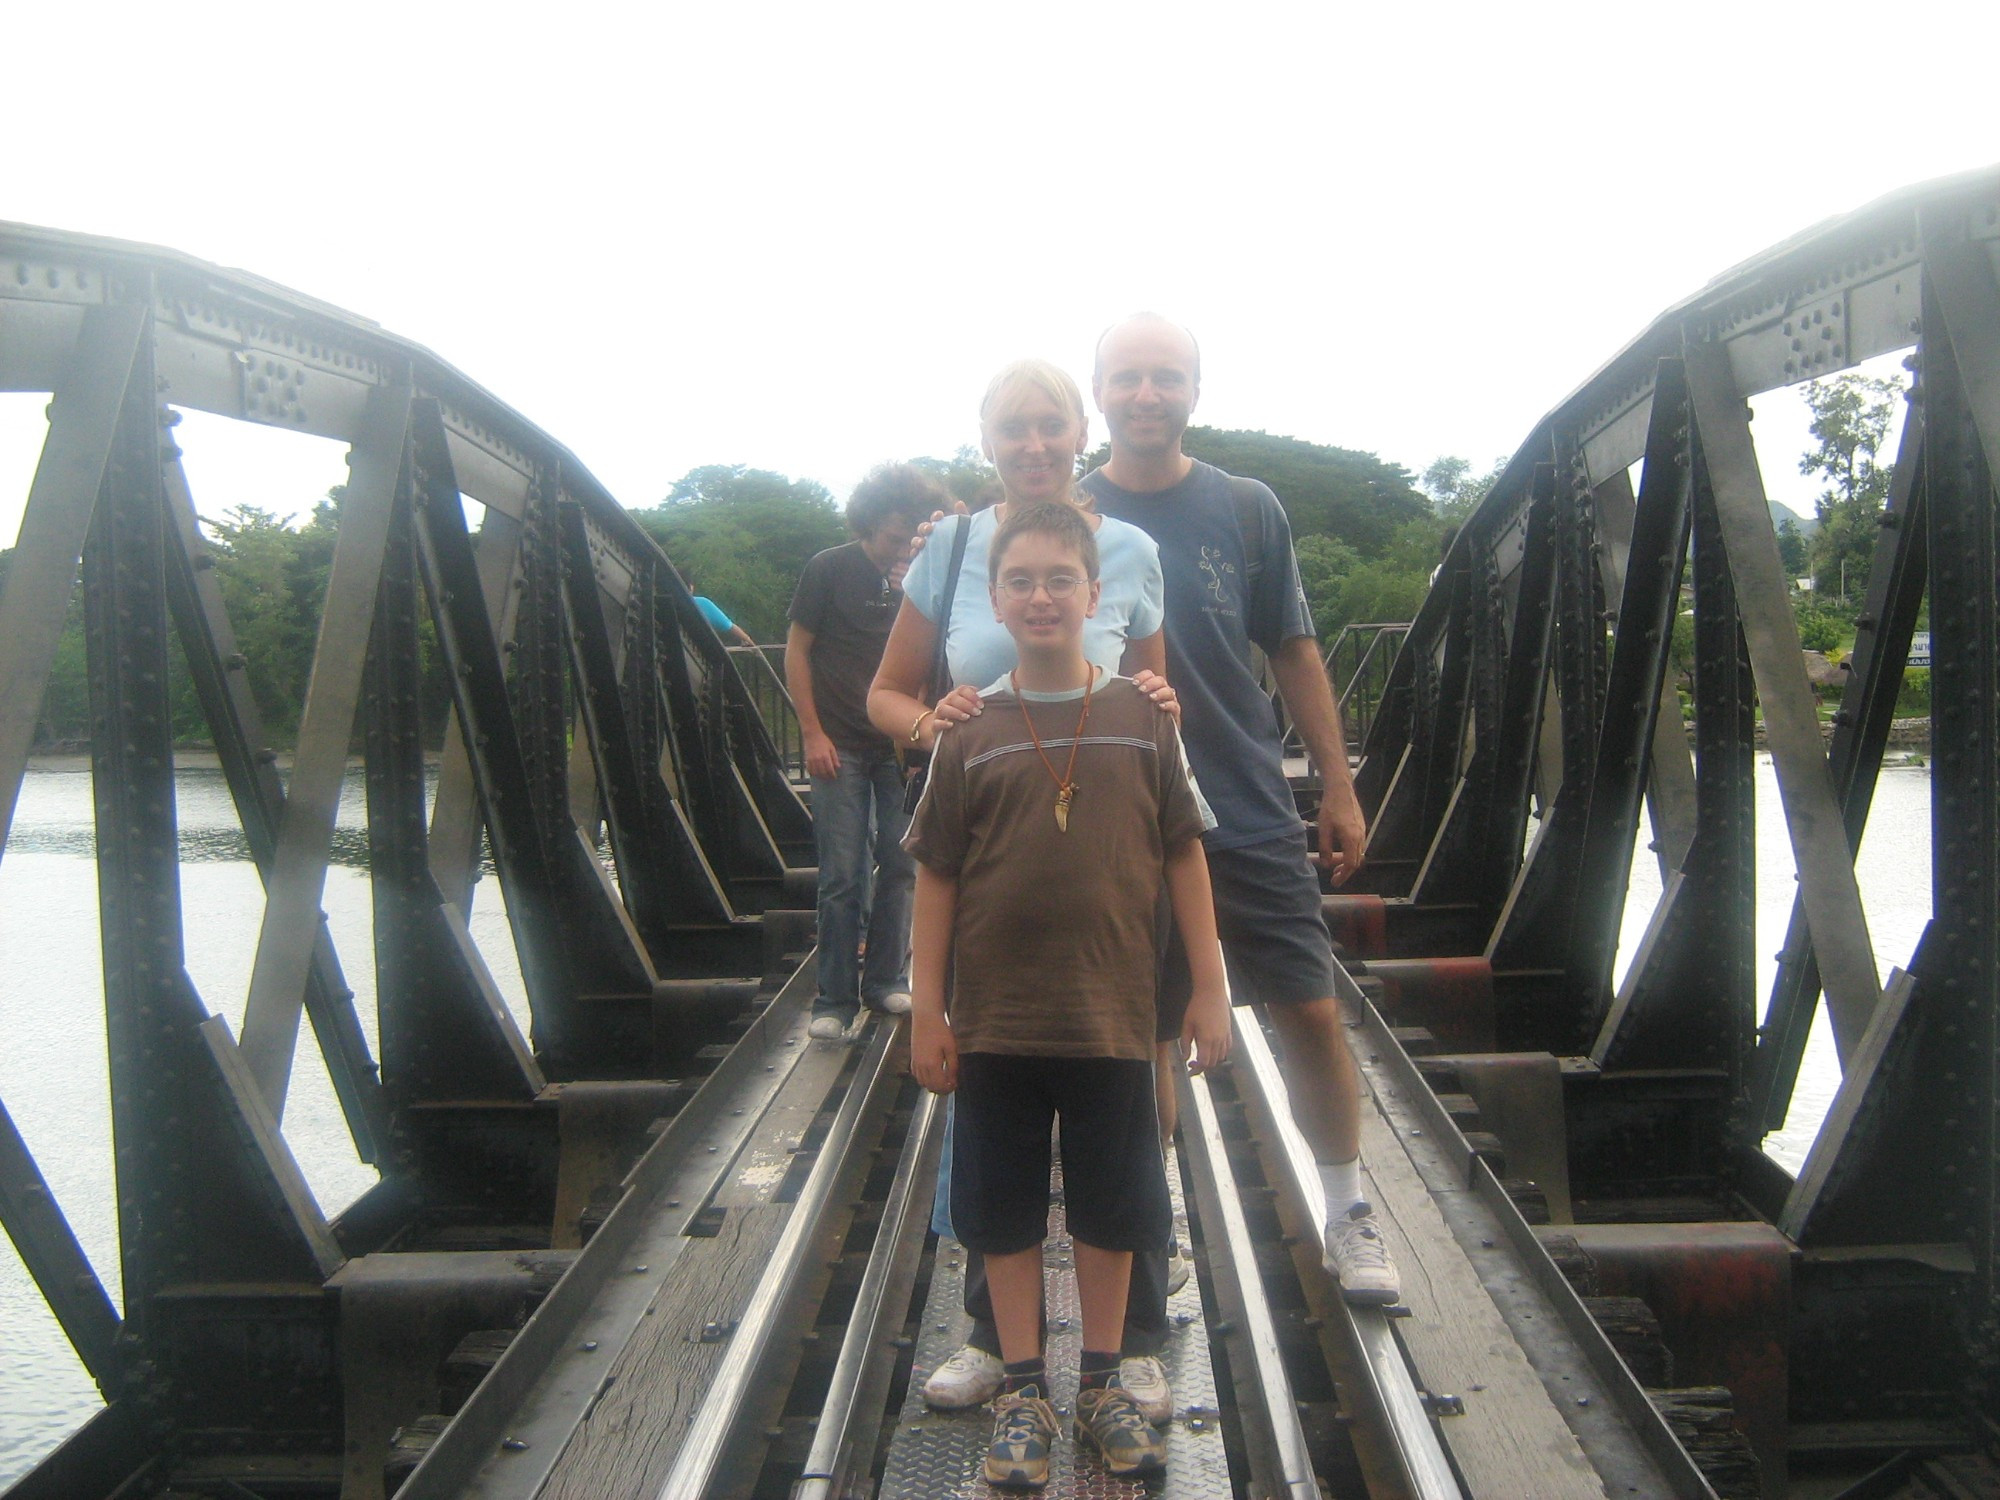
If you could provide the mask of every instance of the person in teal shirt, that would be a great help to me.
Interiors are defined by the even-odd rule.
[[[719,636],[733,639],[737,644],[754,647],[757,643],[740,627],[710,598],[698,594],[693,596],[693,601],[706,620]]]

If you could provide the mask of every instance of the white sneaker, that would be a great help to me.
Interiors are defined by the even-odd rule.
[[[1387,1305],[1400,1299],[1399,1279],[1371,1206],[1360,1201],[1326,1226],[1322,1266],[1339,1281],[1344,1300],[1353,1305]]]
[[[1162,1361],[1153,1356],[1131,1356],[1121,1360],[1118,1379],[1120,1385],[1138,1406],[1147,1421],[1156,1427],[1163,1427],[1171,1420],[1173,1413],[1172,1391]]]
[[[829,1014],[816,1016],[809,1023],[808,1034],[812,1039],[823,1040],[839,1040],[847,1035],[846,1025],[839,1016]]]
[[[1181,1290],[1189,1280],[1191,1273],[1191,1263],[1177,1244],[1171,1252],[1167,1263],[1166,1284],[1167,1295],[1171,1296]]]
[[[894,991],[884,995],[873,1007],[879,1013],[896,1016],[910,1013],[913,1007],[913,997],[908,991]]]
[[[990,1400],[999,1392],[1005,1378],[1005,1366],[997,1355],[968,1344],[961,1347],[933,1371],[921,1389],[922,1400],[931,1407],[943,1410],[973,1409]]]

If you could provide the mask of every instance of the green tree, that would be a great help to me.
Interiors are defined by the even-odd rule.
[[[1324,640],[1330,640],[1337,633],[1341,617],[1340,604],[1343,584],[1362,560],[1354,548],[1334,537],[1316,535],[1298,538],[1295,544],[1302,586],[1317,629]]]
[[[316,523],[325,528],[326,564],[316,570],[301,562],[299,532],[267,510],[245,504],[204,522],[211,537],[217,580],[260,715],[272,737],[288,740],[295,736],[303,706],[331,554],[333,513]]]
[[[1472,513],[1504,472],[1506,457],[1499,458],[1484,474],[1472,475],[1470,461],[1460,456],[1451,455],[1438,457],[1427,467],[1418,483],[1419,488],[1430,498],[1439,516],[1451,524],[1460,524]]]
[[[1809,565],[1809,551],[1806,538],[1794,521],[1787,519],[1778,524],[1776,535],[1782,564],[1787,578],[1797,578],[1806,576]]]
[[[697,592],[712,598],[754,637],[765,642],[784,639],[786,612],[799,576],[809,558],[848,539],[843,517],[824,484],[744,466],[710,465],[689,470],[658,507],[634,512],[634,519],[661,545]]]
[[[1370,454],[1258,431],[1188,427],[1183,442],[1185,452],[1234,474],[1259,479],[1272,488],[1288,516],[1295,538],[1318,535],[1339,538],[1367,557],[1379,556],[1405,522],[1430,515],[1430,503],[1415,489],[1409,471]],[[1109,460],[1107,444],[1088,456],[1092,468]]]
[[[1893,465],[1883,463],[1881,453],[1904,389],[1899,381],[1862,376],[1851,371],[1804,386],[1802,394],[1812,415],[1810,429],[1815,445],[1800,459],[1800,472],[1823,481],[1815,506],[1819,524],[1809,547],[1809,563],[1817,594],[1842,598],[1864,587],[1878,529],[1878,518],[1889,491]]]
[[[997,472],[977,449],[969,445],[961,445],[949,459],[921,457],[910,460],[911,465],[935,476],[946,488],[954,499],[975,510],[991,502],[998,484]]]
[[[1847,625],[1838,615],[1819,604],[1812,593],[1800,593],[1795,597],[1794,604],[1801,645],[1806,650],[1829,652],[1840,646],[1847,635]]]

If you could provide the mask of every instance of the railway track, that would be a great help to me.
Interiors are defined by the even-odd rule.
[[[927,1413],[913,1392],[922,1375],[964,1336],[957,1302],[962,1253],[927,1233],[944,1110],[906,1078],[899,1030],[873,1017],[846,1043],[807,1039],[809,966],[754,1009],[741,1037],[676,1114],[650,1127],[654,1140],[582,1252],[395,1492],[406,1500],[735,1496],[771,1500],[978,1495],[986,1415]],[[1540,1402],[1544,1450],[1500,1455],[1500,1464],[1555,1463],[1577,1493],[1712,1494],[1555,1271],[1533,1235],[1357,990],[1355,1036],[1375,1105],[1366,1161],[1394,1234],[1410,1235],[1417,1207],[1444,1201],[1431,1245],[1397,1247],[1426,1293],[1409,1307],[1350,1309],[1319,1270],[1317,1173],[1290,1120],[1278,1067],[1256,1018],[1238,1011],[1236,1053],[1212,1078],[1187,1079],[1174,1177],[1177,1218],[1197,1269],[1171,1306],[1175,1330],[1166,1356],[1177,1390],[1168,1475],[1149,1488],[1115,1484],[1088,1462],[1060,1462],[1049,1495],[1266,1496],[1434,1500],[1529,1493],[1494,1486],[1496,1427],[1532,1449],[1535,1427],[1518,1408]],[[1462,1335],[1454,1303],[1432,1294],[1438,1262],[1463,1258],[1511,1340],[1512,1390],[1499,1377],[1459,1380],[1439,1357]],[[1050,1239],[1053,1365],[1064,1369],[1077,1334],[1059,1196]],[[1422,1205],[1396,1201],[1412,1181]]]

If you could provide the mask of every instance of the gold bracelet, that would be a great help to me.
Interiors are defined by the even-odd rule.
[[[926,720],[935,716],[935,709],[925,709],[913,722],[908,732],[908,739],[911,744],[919,744],[922,728]]]

